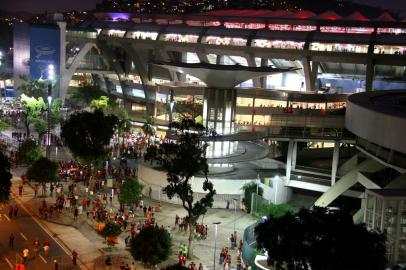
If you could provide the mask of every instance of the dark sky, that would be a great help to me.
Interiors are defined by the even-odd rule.
[[[35,13],[39,12],[41,13],[45,11],[63,11],[75,9],[78,10],[85,10],[94,8],[97,2],[101,2],[101,0],[0,0],[0,9],[3,9],[13,11],[30,11]],[[396,10],[400,11],[404,14],[406,14],[406,0],[353,0],[356,2],[383,7],[389,9],[396,11]]]

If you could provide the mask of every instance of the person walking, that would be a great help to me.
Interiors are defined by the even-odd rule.
[[[14,247],[14,240],[15,238],[13,233],[11,233],[9,237],[9,247],[12,248]]]
[[[23,264],[25,264],[29,257],[29,249],[25,248],[23,251]]]
[[[59,266],[57,260],[54,260],[54,268],[53,269],[55,270],[59,270]]]
[[[16,206],[14,206],[14,217],[16,218],[18,214],[19,208]]]
[[[136,267],[134,262],[133,261],[130,267],[130,270],[136,270]]]
[[[77,264],[77,259],[78,255],[76,251],[74,249],[72,252],[72,262],[73,266],[76,266]]]

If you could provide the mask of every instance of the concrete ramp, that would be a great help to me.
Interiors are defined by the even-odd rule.
[[[350,189],[352,186],[358,182],[368,189],[377,189],[381,188],[366,177],[361,172],[373,173],[380,170],[384,168],[385,166],[372,159],[368,159],[359,164],[355,168],[351,170],[332,186],[315,202],[314,206],[326,207],[346,191]]]

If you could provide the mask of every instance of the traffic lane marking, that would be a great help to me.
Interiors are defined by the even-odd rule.
[[[46,259],[44,258],[43,257],[40,253],[39,257],[46,263],[47,263]]]
[[[21,231],[20,233],[21,237],[25,240],[27,241],[28,239]]]
[[[10,222],[10,218],[5,214],[2,215],[7,219],[8,222]]]
[[[13,265],[7,257],[4,257],[4,258],[6,262],[9,266],[12,270],[13,269]]]

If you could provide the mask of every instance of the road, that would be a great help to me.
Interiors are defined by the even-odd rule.
[[[39,225],[27,211],[13,199],[11,199],[10,204],[19,206],[18,217],[9,219],[8,215],[9,205],[1,205],[0,208],[0,269],[15,269],[15,263],[20,261],[22,257],[22,253],[23,249],[28,248],[30,252],[30,258],[25,265],[25,270],[43,270],[54,269],[54,265],[53,261],[56,259],[59,264],[58,270],[73,269],[77,269],[72,267],[71,257],[65,251],[46,231],[43,227]],[[50,249],[46,255],[41,251],[38,256],[34,256],[33,247],[33,243],[37,238],[40,242],[42,248],[43,241],[48,240],[50,244]],[[9,247],[9,237],[12,232],[15,237],[13,249]]]

